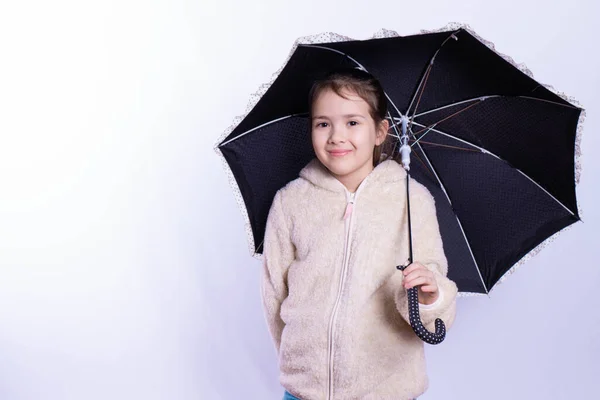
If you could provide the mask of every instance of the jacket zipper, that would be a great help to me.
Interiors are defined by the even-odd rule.
[[[340,277],[340,281],[336,301],[330,318],[328,334],[328,387],[327,400],[331,400],[333,395],[333,361],[334,339],[334,328],[343,289],[346,279],[346,275],[349,261],[350,241],[353,217],[353,210],[356,199],[356,193],[350,193],[346,190],[347,203],[345,213],[343,217],[345,224],[345,233],[344,250],[343,265]]]

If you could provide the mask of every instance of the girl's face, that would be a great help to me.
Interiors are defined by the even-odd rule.
[[[312,139],[313,147],[317,157],[344,186],[353,193],[363,180],[373,169],[373,151],[375,146],[383,142],[387,133],[387,121],[385,120],[377,127],[369,111],[369,104],[353,92],[343,92],[344,98],[338,95],[333,90],[325,90],[318,95],[312,106]]]

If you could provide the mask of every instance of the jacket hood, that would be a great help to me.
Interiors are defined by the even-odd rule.
[[[345,186],[336,178],[330,172],[317,158],[313,158],[300,172],[300,177],[308,181],[314,185],[333,192],[344,192]],[[393,160],[386,160],[379,163],[362,182],[359,187],[375,184],[388,184],[400,181],[406,179],[406,172],[402,166],[397,162]]]

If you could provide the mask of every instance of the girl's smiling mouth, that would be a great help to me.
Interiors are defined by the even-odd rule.
[[[350,153],[351,151],[352,150],[335,149],[333,150],[328,150],[328,153],[331,155],[335,157],[339,157],[344,156]]]

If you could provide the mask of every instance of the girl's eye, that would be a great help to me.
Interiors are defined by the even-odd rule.
[[[325,122],[320,122],[322,123],[318,123],[317,126],[318,127],[323,127],[323,128],[327,127],[327,123]]]
[[[354,126],[358,125],[358,122],[357,121],[351,121],[348,123],[352,126]]]

